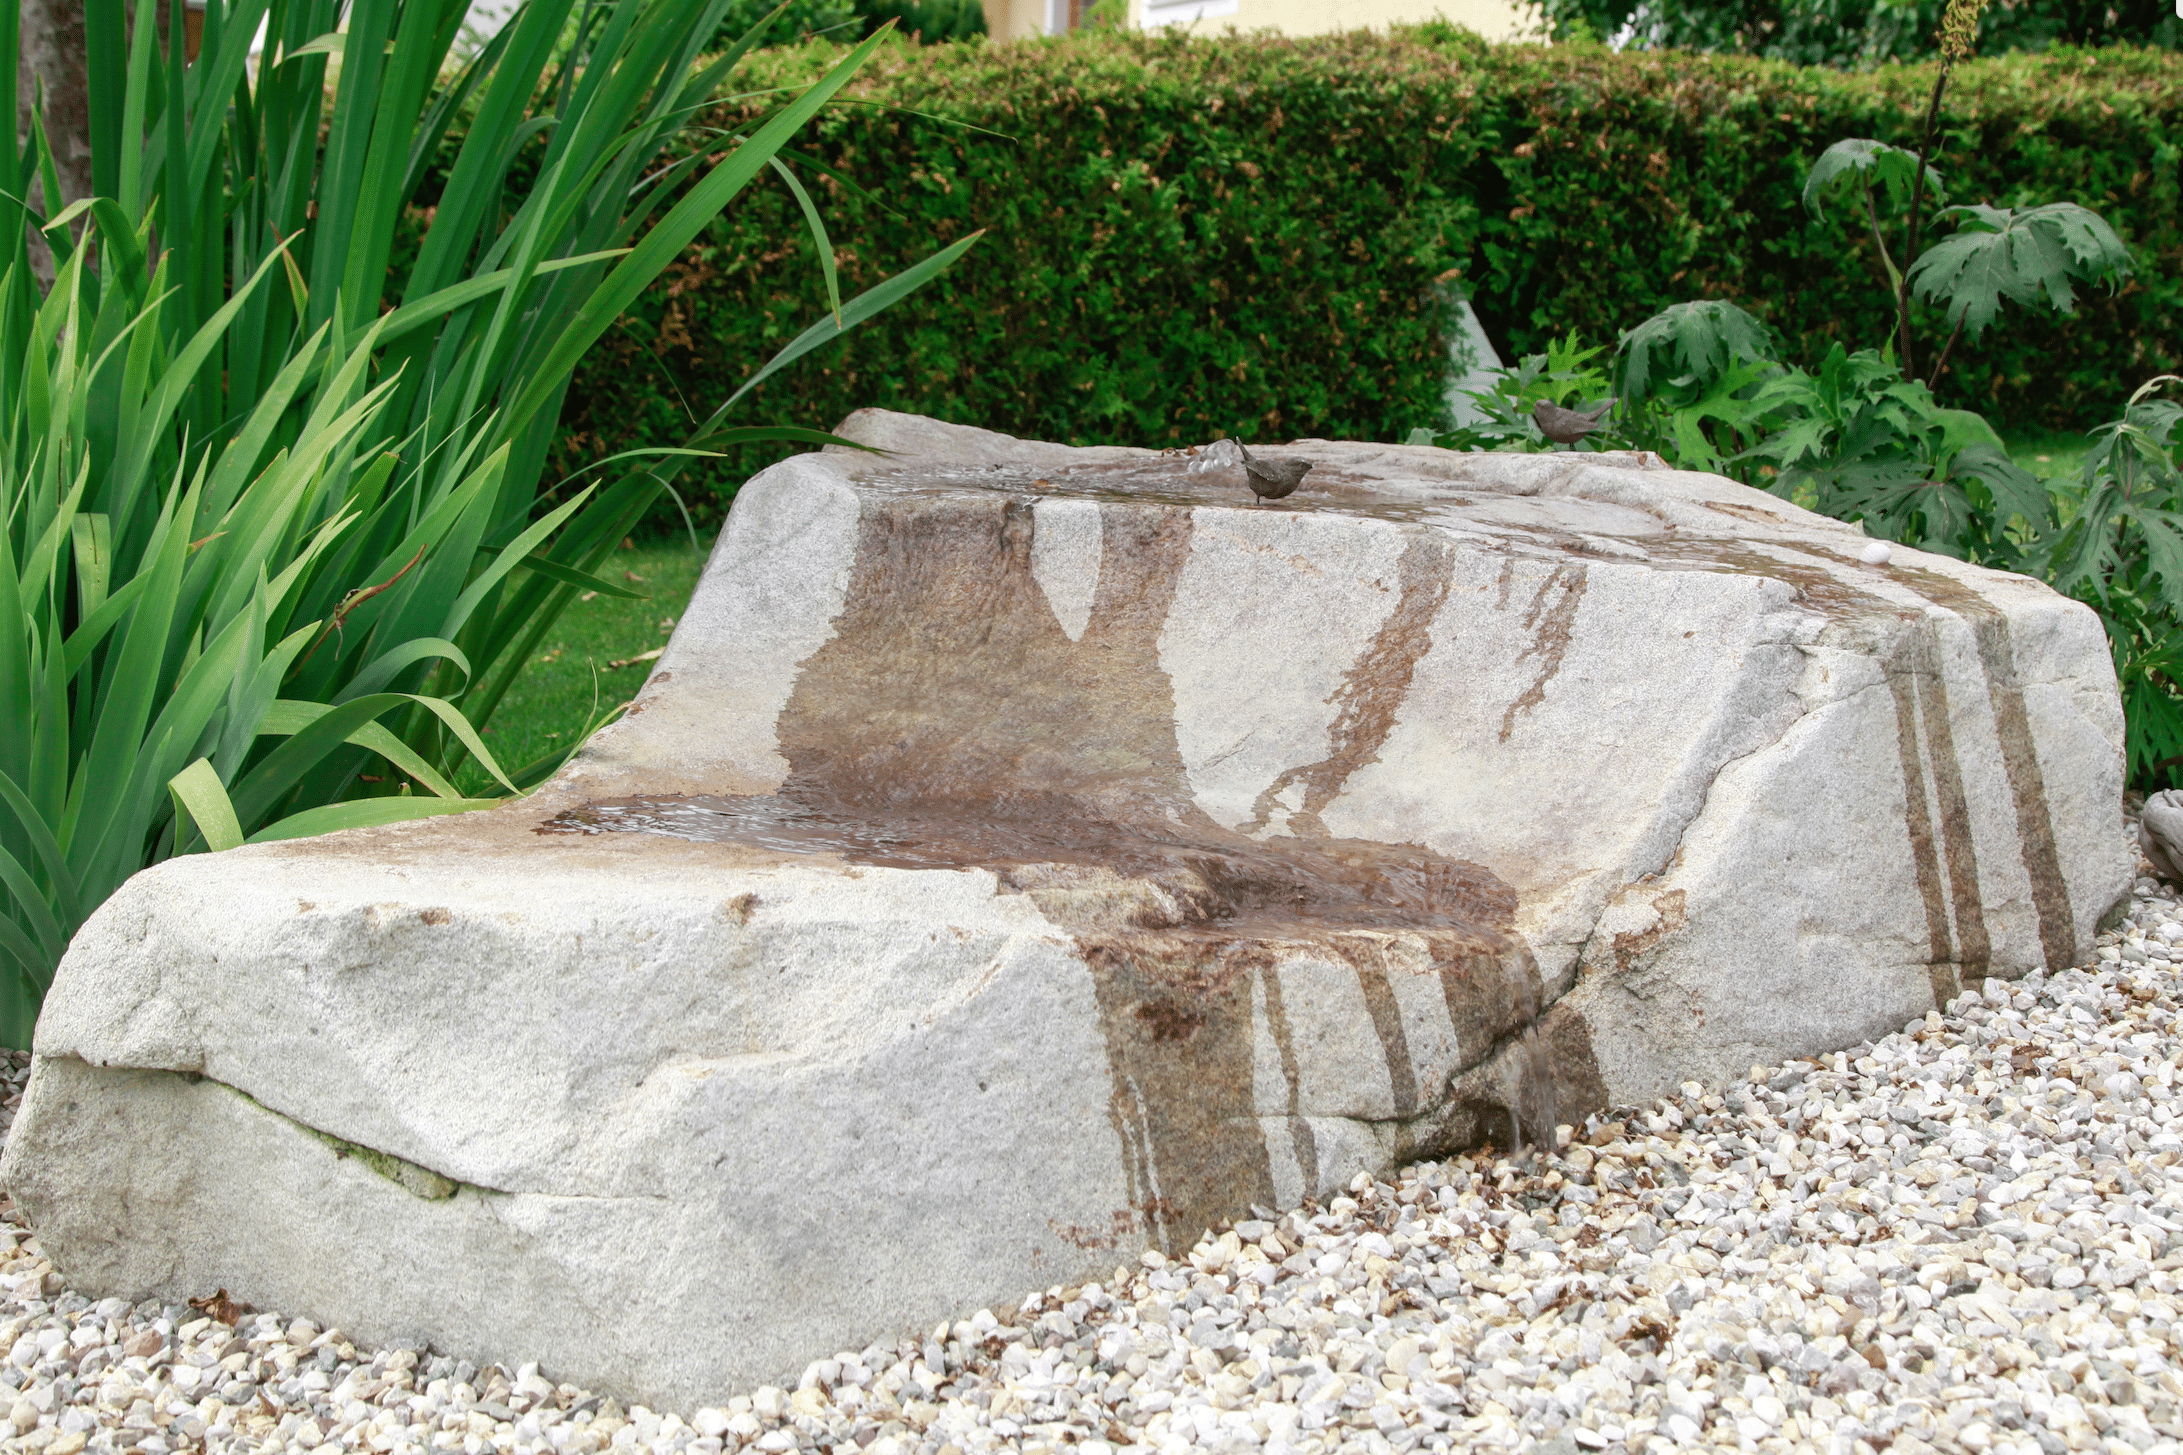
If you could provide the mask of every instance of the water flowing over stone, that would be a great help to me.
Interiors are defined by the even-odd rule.
[[[873,1338],[1105,1270],[1149,1245],[1180,1252],[1218,1220],[1325,1195],[1399,1161],[1484,1141],[1538,1145],[1599,1107],[1872,1038],[1984,981],[2080,960],[2131,876],[2119,821],[2122,718],[2098,620],[2036,583],[1909,550],[1867,566],[1859,533],[1737,484],[1627,455],[1492,456],[1308,439],[1282,447],[1316,465],[1295,497],[1258,508],[1239,474],[1177,453],[1062,447],[867,410],[842,429],[891,453],[822,452],[781,463],[744,486],[697,593],[634,707],[544,791],[488,813],[175,860],[136,877],[84,928],[58,975],[1,1175],[76,1288],[131,1297],[211,1291],[475,1358],[536,1358],[567,1380],[683,1404]]]

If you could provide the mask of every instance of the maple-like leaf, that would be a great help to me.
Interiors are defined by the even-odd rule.
[[[1869,184],[1877,181],[1895,204],[1906,203],[1911,194],[1917,170],[1917,158],[1913,152],[1871,139],[1847,139],[1830,146],[1816,161],[1803,189],[1803,202],[1818,214],[1823,193],[1853,177]],[[1925,166],[1926,195],[1938,206],[1946,201],[1940,176],[1932,166]]]
[[[2108,224],[2096,214],[2073,203],[2053,203],[2020,211],[1975,204],[1945,210],[1964,219],[1955,233],[1927,250],[1913,265],[1908,278],[1918,296],[1930,302],[1946,302],[1950,325],[1961,324],[1974,342],[1993,321],[2004,298],[2031,306],[2043,297],[2063,315],[2074,311],[2076,283],[2118,282],[2131,272],[2129,252]]]
[[[1619,344],[1624,360],[1621,394],[1626,404],[1633,406],[1646,398],[1654,380],[1691,374],[1703,385],[1736,363],[1778,360],[1771,332],[1762,321],[1730,303],[1719,300],[1697,300],[1671,305],[1624,334]]]

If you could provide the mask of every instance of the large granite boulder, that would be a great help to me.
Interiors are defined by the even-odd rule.
[[[544,792],[485,814],[175,860],[135,877],[78,935],[46,1006],[32,1081],[0,1173],[75,1286],[98,1293],[233,1296],[482,1358],[539,1358],[557,1375],[656,1401],[697,1401],[864,1340],[1105,1269],[1250,1208],[1327,1194],[1361,1171],[1478,1140],[1540,1139],[1598,1106],[1875,1036],[1985,977],[2075,962],[2131,878],[2119,817],[2122,717],[2095,617],[2034,582],[1907,550],[1866,566],[1858,532],[1733,483],[1627,455],[1465,456],[1428,449],[1299,441],[1319,466],[1291,500],[1267,508],[1203,457],[1056,446],[869,411],[843,428],[894,454],[816,453],[771,468],[742,490],[701,586],[634,708]]]

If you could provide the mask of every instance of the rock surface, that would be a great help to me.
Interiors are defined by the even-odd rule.
[[[697,594],[633,711],[542,793],[490,813],[174,861],[135,878],[78,935],[40,1022],[37,1063],[1,1174],[73,1285],[88,1293],[234,1296],[480,1359],[532,1359],[577,1382],[675,1404],[801,1367],[813,1355],[1098,1271],[1149,1243],[1180,1251],[1217,1219],[1331,1194],[1360,1173],[1482,1138],[1540,1137],[1600,1106],[1871,1038],[1983,981],[2080,961],[2132,873],[2119,818],[2121,717],[2097,620],[2035,583],[1907,550],[1867,567],[1856,532],[1730,482],[1601,455],[1510,457],[1304,440],[1317,469],[1290,501],[1254,508],[1237,472],[1137,450],[1076,450],[868,411],[844,430],[897,453],[801,456],[746,485]]]

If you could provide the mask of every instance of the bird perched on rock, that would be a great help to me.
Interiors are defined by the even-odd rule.
[[[1545,400],[1538,400],[1534,406],[1534,417],[1542,432],[1549,440],[1566,445],[1573,445],[1595,430],[1616,401],[1610,399],[1588,413],[1568,409]]]
[[[2139,848],[2161,877],[2171,883],[2183,883],[2183,791],[2171,789],[2151,794],[2144,803],[2140,821]]]
[[[1260,459],[1251,455],[1238,440],[1237,445],[1249,485],[1260,501],[1282,499],[1293,493],[1313,464],[1308,460],[1292,457]]]

